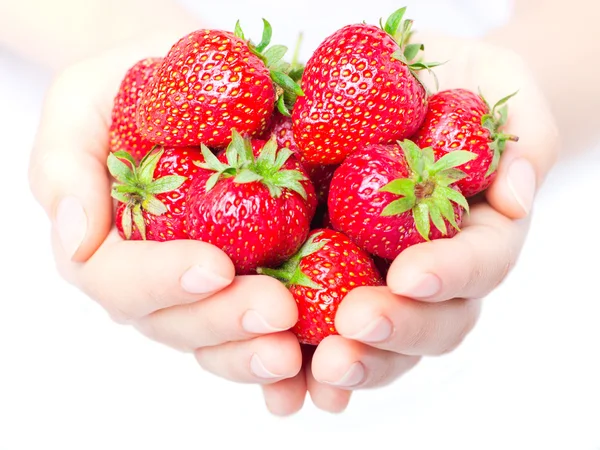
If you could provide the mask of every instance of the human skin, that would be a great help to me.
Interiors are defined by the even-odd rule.
[[[389,384],[415,365],[424,356],[439,355],[455,349],[476,324],[483,298],[503,281],[516,262],[527,233],[536,193],[556,159],[559,144],[556,124],[542,88],[542,71],[516,53],[488,43],[423,35],[429,59],[452,61],[436,70],[442,87],[482,88],[491,102],[518,89],[520,94],[510,102],[511,116],[507,131],[520,137],[519,144],[510,144],[503,159],[496,182],[472,212],[461,234],[455,238],[416,246],[401,254],[392,265],[385,288],[360,288],[348,295],[340,308],[335,324],[341,335],[326,339],[315,351],[304,352],[288,329],[296,322],[297,312],[293,298],[281,284],[267,277],[235,277],[230,260],[219,250],[204,243],[183,241],[167,243],[122,242],[114,231],[109,191],[110,181],[105,169],[111,102],[124,70],[141,58],[165,54],[178,37],[200,26],[184,11],[167,1],[155,2],[147,23],[156,23],[159,12],[172,15],[169,29],[148,33],[148,27],[116,27],[109,41],[101,36],[108,25],[128,20],[124,15],[113,16],[117,2],[88,2],[81,12],[72,1],[53,2],[41,25],[22,13],[28,8],[43,7],[45,2],[32,0],[0,6],[0,15],[7,23],[21,21],[20,26],[1,29],[0,40],[18,52],[57,71],[56,79],[48,92],[28,174],[33,192],[50,217],[56,262],[62,276],[102,305],[116,321],[133,326],[152,339],[194,355],[203,368],[234,382],[262,384],[267,406],[274,414],[289,415],[301,409],[307,390],[318,408],[336,413],[346,408],[352,391]],[[89,36],[73,46],[72,33],[53,12],[62,8],[72,8]],[[118,1],[120,10],[137,7],[136,1]],[[53,48],[62,48],[59,62],[47,57]],[[489,40],[502,43],[499,31]]]

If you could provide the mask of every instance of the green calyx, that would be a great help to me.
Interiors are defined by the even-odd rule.
[[[507,141],[518,142],[519,138],[516,136],[502,133],[501,130],[507,122],[508,118],[508,101],[517,95],[518,91],[501,99],[492,108],[480,91],[479,95],[486,105],[489,112],[482,117],[482,126],[490,132],[491,136],[491,140],[490,147],[493,152],[493,159],[487,172],[486,177],[494,173],[497,169],[499,165],[501,157],[506,147]]]
[[[306,257],[311,255],[319,251],[327,244],[328,240],[323,240],[319,242],[314,241],[323,234],[321,232],[313,234],[296,254],[287,261],[279,268],[275,269],[265,268],[258,268],[257,273],[270,276],[279,280],[287,287],[293,286],[302,286],[314,289],[322,289],[323,287],[311,279],[308,275],[301,271],[300,266],[301,261]]]
[[[288,50],[287,46],[279,45],[273,45],[269,47],[272,37],[272,28],[269,22],[265,19],[263,19],[264,26],[261,40],[258,44],[254,44],[251,40],[247,40],[242,29],[239,20],[236,24],[234,34],[239,38],[247,42],[249,47],[250,51],[261,59],[269,70],[271,78],[276,88],[276,104],[279,111],[286,116],[290,116],[290,101],[294,102],[298,96],[304,96],[304,93],[299,84],[298,67],[292,64],[287,62],[283,59]]]
[[[417,72],[423,70],[427,70],[434,78],[436,85],[436,90],[438,87],[438,79],[432,69],[443,64],[439,62],[426,62],[417,56],[426,49],[422,43],[410,43],[411,39],[414,33],[412,29],[413,24],[413,20],[405,20],[404,18],[407,8],[403,7],[396,11],[389,17],[384,25],[380,21],[380,27],[393,38],[400,47],[391,57],[402,62],[407,65],[413,75],[418,79]]]
[[[286,148],[279,149],[274,136],[265,144],[259,156],[255,158],[250,140],[242,138],[240,134],[234,130],[232,134],[232,141],[226,150],[227,163],[221,162],[206,146],[202,145],[201,149],[205,162],[201,163],[194,162],[197,166],[215,172],[208,180],[206,186],[206,192],[212,190],[221,179],[233,177],[235,183],[241,184],[256,182],[260,182],[268,188],[271,195],[275,198],[280,197],[285,189],[298,193],[302,198],[307,199],[307,193],[301,182],[308,180],[299,170],[282,170],[283,166],[294,153]]]
[[[460,230],[455,217],[453,203],[458,204],[469,213],[469,204],[463,195],[449,186],[466,177],[466,173],[456,168],[477,158],[476,154],[466,151],[458,151],[450,152],[436,162],[432,147],[421,149],[410,140],[405,140],[401,145],[410,170],[410,176],[406,178],[396,179],[380,189],[381,192],[386,192],[401,196],[398,200],[393,201],[382,211],[382,216],[395,216],[411,211],[418,231],[425,240],[430,241],[431,222],[444,236],[448,233],[446,221],[452,225],[456,230]]]
[[[186,181],[186,177],[175,175],[171,175],[160,178],[154,180],[154,172],[165,150],[156,147],[137,164],[131,155],[123,150],[109,154],[107,164],[110,173],[117,181],[112,188],[111,196],[118,201],[126,205],[121,224],[126,239],[131,239],[134,225],[138,229],[143,239],[146,240],[146,229],[143,215],[143,211],[159,217],[168,211],[166,207],[155,195],[173,191],[177,189]]]

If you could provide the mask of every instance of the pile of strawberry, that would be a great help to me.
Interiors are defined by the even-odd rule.
[[[256,44],[246,38],[238,23],[233,32],[200,29],[180,39],[164,58],[151,58],[136,63],[125,75],[113,106],[108,169],[116,181],[111,194],[117,200],[116,225],[123,239],[165,241],[179,239],[201,240],[221,248],[234,262],[237,274],[266,274],[284,282],[298,302],[299,320],[294,329],[301,343],[316,345],[327,335],[335,334],[335,311],[347,293],[356,287],[383,285],[387,266],[406,248],[426,241],[451,237],[459,233],[463,216],[469,209],[469,200],[491,186],[506,141],[517,139],[500,131],[507,119],[506,97],[492,108],[480,95],[461,88],[430,94],[415,74],[436,65],[417,59],[424,46],[410,42],[412,21],[404,19],[405,7],[394,13],[381,27],[364,24],[346,26],[324,40],[305,65],[285,61],[286,47],[270,44],[272,29],[266,20],[262,41]]]

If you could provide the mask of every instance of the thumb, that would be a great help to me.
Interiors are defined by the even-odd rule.
[[[48,91],[29,166],[29,183],[33,195],[45,210],[51,221],[53,230],[67,255],[75,262],[84,262],[94,253],[109,233],[112,223],[112,200],[110,194],[111,181],[105,163],[108,150],[108,123],[105,112],[112,99],[111,93],[96,92],[90,87],[89,72],[83,66],[73,68],[59,76]],[[107,105],[98,105],[99,99]]]

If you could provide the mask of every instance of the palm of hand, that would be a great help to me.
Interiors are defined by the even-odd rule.
[[[473,327],[479,314],[480,299],[502,281],[515,262],[527,232],[529,207],[535,189],[555,161],[556,139],[553,123],[544,101],[522,61],[511,53],[479,43],[433,37],[425,39],[428,60],[450,61],[436,70],[442,89],[457,87],[483,91],[493,101],[519,89],[519,94],[511,104],[509,131],[522,139],[519,144],[509,146],[499,170],[498,179],[481,202],[474,207],[459,237],[412,247],[395,260],[385,288],[359,288],[347,296],[337,315],[336,326],[341,335],[328,338],[317,348],[301,348],[291,333],[285,331],[295,323],[297,312],[293,298],[281,284],[265,276],[234,277],[232,262],[219,250],[201,242],[141,243],[122,242],[113,226],[110,181],[105,166],[112,101],[125,70],[141,58],[165,54],[173,40],[157,38],[161,45],[150,44],[118,50],[74,66],[57,79],[49,94],[31,163],[30,176],[32,191],[54,221],[55,256],[62,275],[101,304],[118,321],[131,323],[151,338],[171,346],[193,352],[203,368],[228,379],[262,384],[268,407],[276,414],[289,414],[301,409],[307,390],[318,407],[328,411],[341,411],[347,406],[352,390],[386,385],[414,366],[422,356],[443,354],[456,347]],[[433,273],[440,285],[431,295],[413,300],[406,286]],[[515,183],[510,172],[525,158],[536,171],[534,179],[521,180],[521,196],[515,196]],[[66,209],[60,199],[78,197],[78,206]],[[183,282],[189,269],[195,274],[194,282]],[[83,221],[86,229],[74,228]]]

